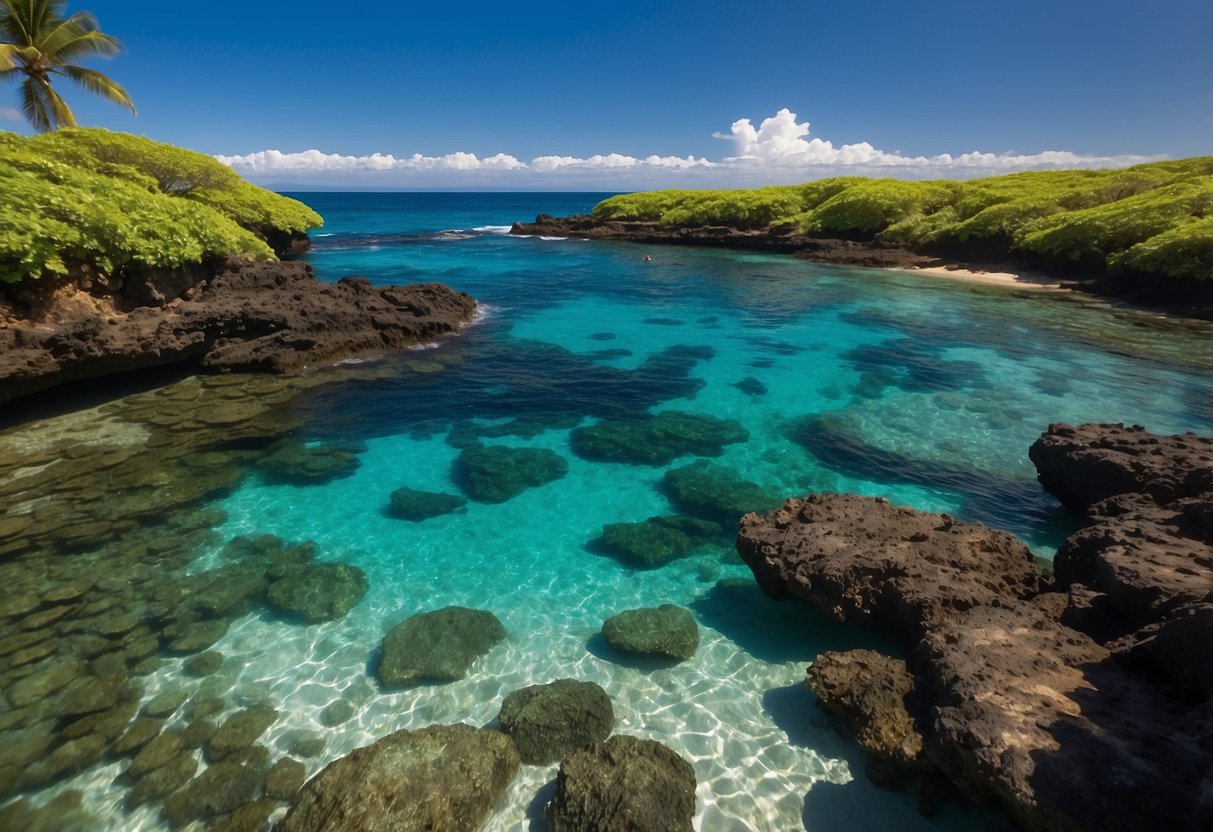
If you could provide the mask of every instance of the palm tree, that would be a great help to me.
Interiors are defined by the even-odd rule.
[[[57,75],[70,79],[89,91],[135,112],[134,104],[123,87],[102,73],[76,65],[72,61],[93,56],[111,57],[121,51],[121,45],[115,38],[100,31],[96,19],[88,12],[79,12],[67,18],[63,17],[66,0],[0,0],[0,81],[26,76],[21,85],[22,107],[33,127],[39,131],[75,126],[74,114],[52,86],[52,78]]]

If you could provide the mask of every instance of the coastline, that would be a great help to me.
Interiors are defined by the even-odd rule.
[[[971,252],[932,251],[925,253],[871,238],[851,239],[809,236],[771,228],[747,230],[723,226],[660,227],[656,222],[603,220],[590,215],[555,217],[541,213],[533,223],[514,223],[511,235],[558,236],[595,240],[613,240],[652,244],[696,246],[776,253],[828,264],[888,269],[986,285],[995,285],[1031,291],[1077,294],[1119,306],[1170,318],[1213,321],[1213,281],[1181,281],[1160,275],[1080,273],[1073,265],[1025,261],[1021,266],[1013,251],[994,251],[975,258]]]

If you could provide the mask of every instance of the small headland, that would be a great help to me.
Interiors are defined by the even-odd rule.
[[[475,300],[441,285],[373,286],[366,279],[346,278],[334,285],[315,280],[308,265],[287,260],[308,250],[308,232],[324,220],[304,204],[253,186],[210,157],[127,134],[75,129],[25,138],[0,132],[0,174],[5,180],[0,205],[0,263],[0,404],[73,382],[175,367],[187,370],[295,373],[346,359],[384,355],[455,332],[475,315]]]
[[[715,247],[788,254],[819,262],[852,266],[923,270],[923,275],[938,275],[941,268],[961,277],[966,273],[1010,275],[1001,282],[1021,288],[1057,285],[1131,306],[1183,317],[1213,319],[1213,156],[1140,165],[1120,170],[1038,171],[975,180],[922,182],[850,177],[821,180],[800,185],[724,191],[660,191],[620,195],[601,202],[591,214],[566,217],[538,216],[533,223],[515,223],[514,234]]]
[[[807,686],[869,754],[868,776],[882,785],[917,790],[928,806],[939,783],[1002,806],[1027,830],[1138,829],[1209,829],[1208,761],[1213,753],[1213,639],[1213,438],[1151,435],[1138,426],[1053,424],[1030,449],[1043,486],[1088,521],[1058,549],[1052,576],[1035,570],[1031,551],[1004,532],[855,495],[819,494],[789,501],[773,513],[743,517],[737,547],[768,596],[799,599],[831,618],[874,630],[905,646],[907,659],[864,650],[821,654],[808,671]]]

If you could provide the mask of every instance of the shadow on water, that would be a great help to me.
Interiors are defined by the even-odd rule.
[[[814,657],[827,650],[846,650],[864,647],[896,655],[901,654],[893,645],[875,636],[830,620],[799,601],[775,601],[763,595],[757,584],[744,578],[719,581],[713,588],[689,605],[702,625],[716,630],[736,643],[757,660],[770,663],[797,661],[811,662]]]
[[[542,786],[528,805],[526,811],[529,832],[547,832],[550,828],[546,818],[546,808],[549,802],[554,798],[557,788],[557,781],[553,778]]]

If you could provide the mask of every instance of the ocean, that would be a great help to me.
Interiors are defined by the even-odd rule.
[[[457,337],[410,352],[408,373],[314,388],[293,403],[304,443],[358,448],[353,474],[317,485],[282,484],[253,474],[235,492],[206,506],[224,512],[217,540],[271,534],[291,543],[314,542],[319,560],[352,563],[365,572],[370,590],[344,619],[310,626],[252,612],[235,621],[214,649],[223,653],[229,711],[251,701],[272,703],[280,717],[261,739],[273,760],[288,753],[302,731],[324,736],[324,752],[306,761],[309,772],[394,730],[457,722],[492,726],[505,694],[529,685],[567,677],[601,684],[613,702],[617,732],[659,740],[693,763],[697,781],[697,830],[969,830],[1001,828],[1006,821],[994,812],[948,804],[931,820],[917,814],[915,798],[877,788],[864,776],[862,752],[837,732],[803,684],[805,667],[823,650],[896,647],[829,621],[801,604],[765,599],[724,535],[654,569],[606,554],[597,542],[604,525],[679,513],[665,475],[696,461],[694,454],[650,464],[598,460],[578,451],[572,432],[605,419],[633,419],[670,410],[737,422],[746,435],[709,459],[713,471],[787,498],[817,491],[861,493],[1010,530],[1046,561],[1078,521],[1040,488],[1026,450],[1051,422],[1127,422],[1159,433],[1210,432],[1213,380],[1205,336],[1175,322],[1066,295],[973,284],[893,271],[820,265],[781,255],[508,235],[511,222],[588,211],[606,194],[294,194],[327,218],[306,258],[322,281],[355,274],[379,284],[440,281],[479,300],[479,320]],[[458,681],[398,690],[382,689],[374,673],[383,634],[406,617],[451,605],[489,610],[508,634]],[[398,488],[460,494],[454,463],[469,442],[549,450],[567,462],[567,474],[499,503],[472,502],[455,512],[411,523],[386,510]],[[638,661],[613,652],[598,635],[605,618],[621,611],[668,603],[691,609],[701,630],[693,659],[676,664]],[[111,830],[167,829],[154,803],[128,809],[113,764],[91,768],[37,796],[85,787],[85,805]],[[486,830],[536,830],[557,768],[525,765]],[[144,697],[199,685],[174,657],[144,679]],[[331,727],[320,722],[323,709],[344,698],[353,707],[350,719]],[[220,564],[220,545],[201,548],[192,571]]]

